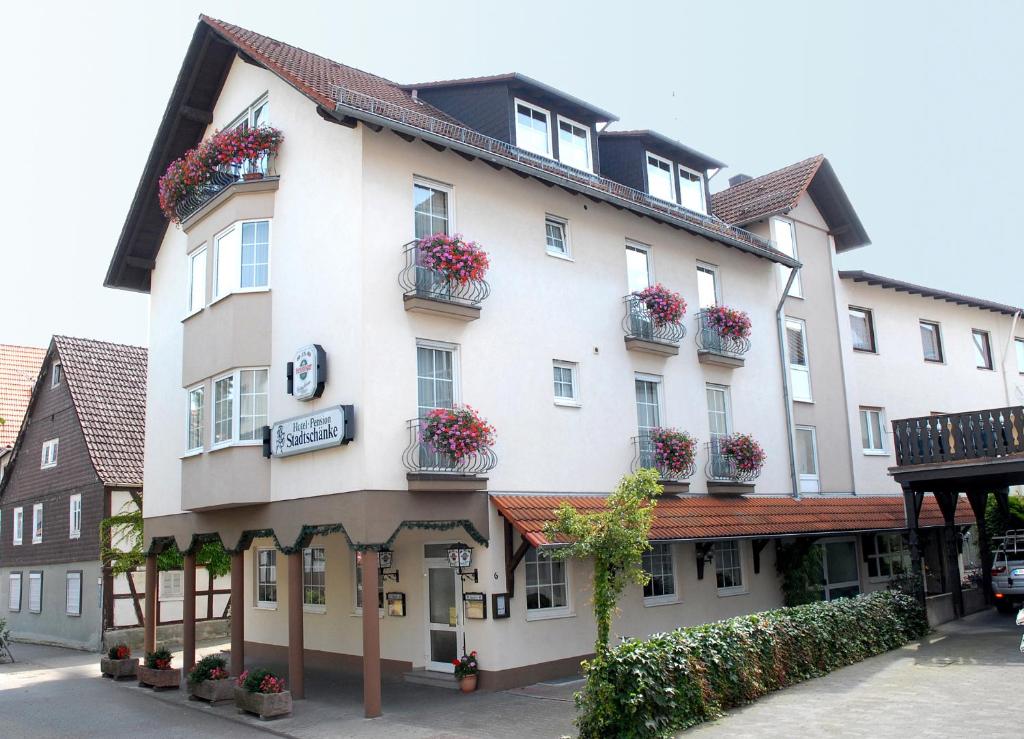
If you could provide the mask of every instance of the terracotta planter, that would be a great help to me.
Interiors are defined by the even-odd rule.
[[[264,178],[264,174],[261,172],[248,172],[243,174],[243,181],[253,181],[260,180]]]
[[[478,675],[475,674],[469,675],[459,678],[459,686],[462,692],[467,693],[473,692],[476,690],[477,686]]]
[[[141,686],[151,687],[155,689],[168,689],[172,688],[176,689],[180,687],[181,677],[181,672],[180,668],[173,668],[160,670],[139,665],[137,669],[138,684]]]
[[[280,693],[262,693],[250,692],[240,687],[234,687],[234,700],[239,712],[246,712],[255,714],[264,720],[278,716],[287,715],[292,712],[292,700],[290,691],[284,691]]]
[[[230,678],[215,680],[206,680],[196,683],[189,683],[189,691],[193,698],[200,699],[212,703],[232,700],[236,683],[235,679]]]
[[[135,677],[139,663],[138,658],[112,659],[103,656],[100,662],[101,674],[105,677],[109,677],[115,679],[119,679],[129,677]]]

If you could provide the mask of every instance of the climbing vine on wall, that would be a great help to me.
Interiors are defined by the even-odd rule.
[[[781,578],[785,605],[792,606],[806,604],[821,600],[820,588],[822,580],[822,563],[820,547],[814,545],[814,539],[802,538],[787,542],[779,541],[777,545],[776,567]]]

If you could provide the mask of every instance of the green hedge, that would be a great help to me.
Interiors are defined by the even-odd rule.
[[[928,632],[925,612],[916,600],[901,593],[885,591],[827,603],[821,602],[733,618],[700,626],[683,628],[642,640],[628,640],[586,665],[587,685],[577,696],[578,723],[581,737],[661,737],[719,716],[723,709],[749,702],[767,693],[904,645]]]

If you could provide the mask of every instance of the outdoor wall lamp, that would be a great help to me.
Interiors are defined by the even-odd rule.
[[[391,571],[393,563],[393,551],[387,548],[383,548],[378,551],[379,563],[378,561],[380,579],[382,583],[391,577],[397,584],[399,581],[399,570]]]
[[[457,574],[461,577],[463,581],[471,578],[474,583],[479,583],[478,570],[474,569],[470,572],[463,571],[471,566],[472,562],[472,554],[473,548],[461,542],[457,542],[449,546],[447,550],[448,560],[449,567],[456,570]]]

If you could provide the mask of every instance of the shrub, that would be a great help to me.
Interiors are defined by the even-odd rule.
[[[740,340],[749,338],[752,326],[749,316],[746,312],[720,305],[716,305],[704,310],[704,315],[707,326],[715,331],[721,336],[728,337]]]
[[[237,684],[248,692],[259,693],[280,693],[285,691],[285,680],[277,676],[270,671],[263,668],[257,668],[250,671],[245,671],[238,677]]]
[[[583,691],[576,696],[580,737],[664,737],[721,714],[722,710],[748,702],[767,693],[896,648],[928,632],[926,616],[919,602],[903,594],[883,591],[853,598],[778,609],[655,635],[645,640],[631,639],[584,664],[588,679]]]
[[[131,651],[129,646],[123,642],[110,647],[108,651],[108,658],[112,660],[128,659],[131,655]]]
[[[655,326],[662,327],[668,324],[678,324],[683,318],[687,307],[684,299],[677,292],[671,291],[659,283],[638,291],[634,291],[633,295],[641,301],[647,309]]]
[[[425,267],[439,271],[452,283],[464,284],[470,281],[483,279],[489,267],[489,261],[486,252],[475,242],[466,242],[460,233],[452,236],[442,233],[437,233],[420,239],[417,244],[418,263]]]
[[[466,655],[465,654],[459,659],[453,660],[455,678],[460,678],[478,674],[479,669],[477,659],[477,653],[475,650]]]
[[[430,445],[436,452],[449,456],[457,464],[462,458],[494,443],[494,428],[479,416],[475,410],[467,405],[459,408],[450,409],[440,408],[429,411],[426,417],[426,421],[422,434],[423,441]]]
[[[202,658],[188,674],[188,682],[194,684],[210,680],[220,680],[229,677],[226,660],[221,655],[209,655]]]
[[[151,653],[146,654],[146,668],[164,670],[171,669],[171,664],[172,656],[168,649],[160,648]]]
[[[684,475],[689,473],[693,467],[696,441],[689,433],[671,428],[655,428],[650,431],[650,438],[653,449],[655,462],[661,470],[673,475]]]

